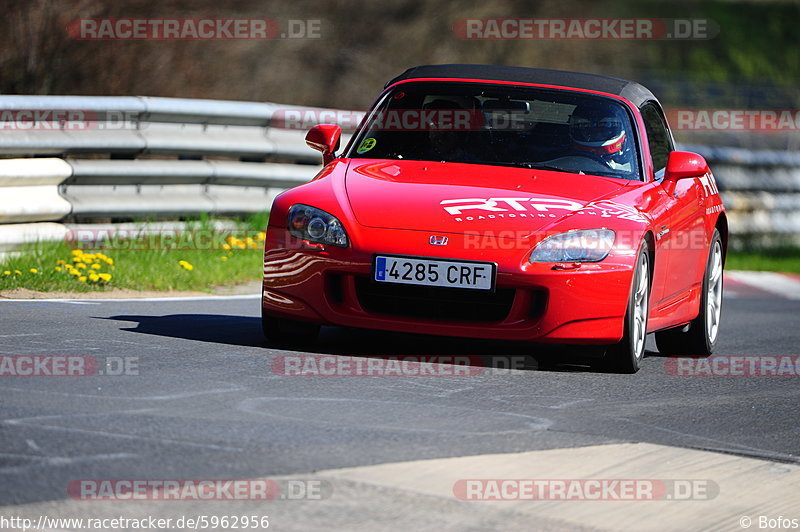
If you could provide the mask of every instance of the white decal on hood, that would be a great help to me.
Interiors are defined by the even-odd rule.
[[[605,218],[615,218],[628,220],[636,222],[641,222],[646,220],[639,211],[629,206],[608,200],[603,200],[587,205],[587,209],[594,208],[600,212],[600,217]]]
[[[441,200],[440,205],[450,205],[443,208],[451,215],[461,215],[466,210],[480,210],[493,212],[522,211],[528,211],[532,209],[539,212],[547,212],[552,209],[575,211],[579,210],[584,206],[580,203],[569,200],[549,198],[521,197],[514,198],[474,198]],[[498,205],[502,203],[504,207]]]

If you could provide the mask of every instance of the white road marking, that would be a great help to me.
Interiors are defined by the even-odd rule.
[[[224,389],[222,388],[216,389],[156,396],[113,396],[94,394],[59,392],[47,390],[39,390],[27,388],[7,387],[3,389],[27,393],[33,393],[73,397],[90,398],[96,398],[106,400],[149,401],[167,401],[188,398],[203,395],[229,393],[247,390],[243,387],[237,387]]]
[[[13,473],[21,473],[33,468],[42,467],[53,467],[70,465],[78,463],[89,462],[100,460],[117,460],[131,458],[138,458],[139,455],[131,453],[111,453],[109,454],[103,454],[74,457],[50,457],[30,456],[34,461],[27,464],[5,467],[0,469],[0,473],[6,474]]]
[[[787,299],[800,300],[800,281],[790,276],[773,272],[745,271],[727,271],[726,276],[731,280],[745,284],[776,295]]]
[[[244,399],[234,407],[238,411],[294,421],[302,420],[299,416],[290,413],[280,413],[271,409],[263,403],[268,402],[274,408],[276,402],[284,401],[301,403],[308,402],[351,403],[382,405],[397,405],[397,401],[390,401],[350,398],[304,397],[276,396],[263,396]],[[502,412],[492,411],[495,416],[504,416],[525,423],[526,427],[491,430],[496,434],[523,433],[547,430],[554,424],[552,419],[511,412]],[[456,430],[445,428],[412,427],[393,424],[393,420],[387,420],[386,424],[369,423],[369,429],[376,429],[409,432],[460,434],[485,434],[489,431],[475,431],[468,428]],[[338,422],[328,419],[316,419],[302,418],[303,423],[309,424],[347,426],[347,422]],[[464,406],[451,406],[439,405],[434,408],[451,410],[455,415],[455,411],[468,412],[487,412],[486,410]],[[432,408],[429,404],[403,401],[402,404],[407,407]],[[364,424],[351,421],[349,426],[362,428]]]
[[[55,425],[45,425],[33,423],[18,423],[21,425],[41,429],[52,430],[64,432],[84,434],[131,440],[143,441],[192,447],[196,447],[213,450],[242,452],[242,448],[199,443],[189,441],[164,438],[148,437],[102,431],[59,426]]]
[[[518,404],[524,400],[534,400],[541,399],[541,402],[535,402],[531,404],[532,407],[559,410],[566,409],[579,404],[596,401],[588,398],[580,399],[574,399],[562,396],[540,395],[534,395],[530,396],[524,395],[501,395],[492,397],[492,400],[510,404]],[[553,404],[547,404],[551,399]]]
[[[152,437],[79,428],[71,426],[53,425],[44,424],[37,422],[50,419],[83,418],[123,414],[137,414],[153,412],[153,409],[136,409],[138,410],[115,411],[87,414],[68,414],[48,415],[2,420],[3,425],[24,426],[39,429],[51,430],[63,432],[94,435],[122,439],[153,442],[164,444],[171,444],[183,446],[196,447],[214,450],[242,452],[242,448],[195,442],[191,441],[166,438]]]
[[[22,299],[0,298],[0,302],[25,303],[40,303],[44,302],[51,303],[84,304],[95,304],[113,302],[183,302],[217,300],[241,300],[260,299],[262,294],[244,294],[242,295],[224,295],[161,297],[121,298],[89,298],[83,299],[79,298],[59,299],[40,299],[34,298]]]

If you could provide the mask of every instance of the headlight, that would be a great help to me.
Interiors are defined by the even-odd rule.
[[[615,238],[615,232],[609,229],[594,229],[590,230],[574,230],[550,236],[541,241],[533,250],[529,258],[529,262],[597,262],[603,260],[608,254],[613,246]]]
[[[337,218],[326,212],[308,205],[296,204],[289,209],[287,218],[289,233],[300,239],[342,247],[348,247],[348,239],[345,231],[341,223]]]

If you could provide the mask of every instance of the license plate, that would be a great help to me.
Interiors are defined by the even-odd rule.
[[[420,258],[396,256],[376,256],[373,279],[378,282],[459,288],[490,291],[494,289],[494,284],[496,265],[492,263]]]

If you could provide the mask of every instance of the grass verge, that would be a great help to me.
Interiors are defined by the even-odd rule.
[[[742,270],[771,271],[789,273],[800,274],[800,247],[785,247],[781,248],[773,248],[756,251],[729,251],[726,263],[726,269],[733,270]]]
[[[203,218],[181,233],[145,229],[143,238],[105,240],[101,246],[80,246],[67,242],[42,242],[25,246],[18,256],[7,258],[0,262],[0,291],[21,288],[44,292],[91,292],[118,288],[141,291],[195,291],[210,292],[214,287],[237,284],[260,279],[262,274],[263,232],[268,220],[268,213],[262,213],[236,222],[236,230],[214,230],[214,220]],[[772,271],[800,274],[800,247],[787,246],[756,251],[729,251],[725,269]]]
[[[114,288],[162,291],[197,291],[210,292],[215,286],[232,285],[259,279],[262,275],[263,229],[266,225],[266,213],[237,222],[238,229],[218,231],[214,229],[212,220],[201,220],[187,230],[178,232],[145,229],[133,238],[108,238],[91,245],[78,245],[74,242],[41,242],[24,247],[18,256],[6,258],[0,264],[0,290],[26,289],[47,292],[53,291],[78,292],[103,291]]]

